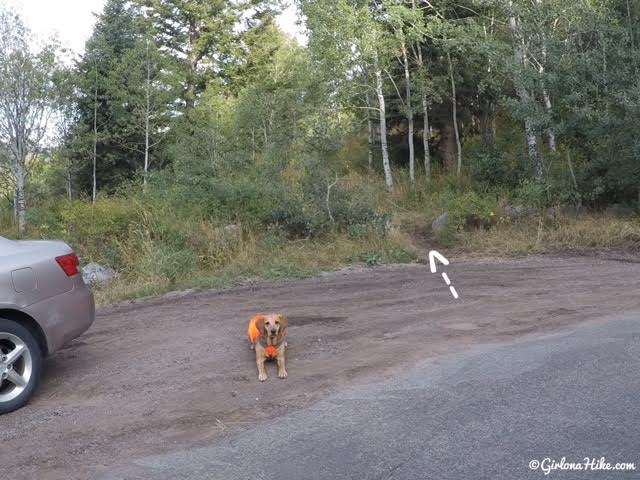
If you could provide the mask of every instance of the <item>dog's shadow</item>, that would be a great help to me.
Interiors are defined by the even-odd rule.
[[[317,325],[340,323],[346,321],[348,317],[339,317],[335,316],[333,317],[311,316],[295,316],[289,317],[289,326],[302,326],[312,324],[319,324]]]

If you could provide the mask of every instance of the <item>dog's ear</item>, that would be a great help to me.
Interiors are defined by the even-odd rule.
[[[280,323],[280,326],[278,334],[278,341],[285,337],[287,333],[288,323],[289,323],[287,317],[286,317],[282,315],[278,315],[278,319]]]
[[[264,316],[260,316],[257,320],[255,324],[257,329],[259,330],[261,336],[266,337],[265,320]]]

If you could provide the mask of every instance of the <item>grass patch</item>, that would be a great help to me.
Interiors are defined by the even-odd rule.
[[[604,249],[636,250],[640,249],[640,218],[597,214],[577,218],[561,217],[553,220],[534,216],[512,221],[501,217],[498,211],[509,200],[498,192],[474,191],[468,177],[436,177],[433,181],[420,180],[412,186],[401,173],[391,194],[386,191],[380,177],[352,171],[341,177],[327,204],[327,189],[309,181],[305,185],[287,190],[275,187],[256,193],[253,183],[217,184],[202,190],[199,204],[184,202],[177,187],[143,193],[134,191],[116,196],[100,198],[95,206],[80,200],[62,200],[32,209],[28,238],[60,238],[71,244],[85,263],[96,261],[119,272],[112,282],[96,289],[96,299],[99,304],[162,294],[173,290],[219,288],[247,279],[304,278],[352,264],[372,266],[384,264],[413,262],[431,249],[447,248],[451,252],[482,256],[504,256],[564,251]],[[0,234],[17,239],[14,222],[6,212],[0,211]],[[448,226],[437,234],[431,230],[431,222],[444,211],[448,214]]]
[[[360,264],[372,266],[389,263],[408,263],[417,260],[417,254],[408,237],[397,232],[381,237],[373,235],[365,238],[353,238],[346,234],[335,234],[322,239],[290,240],[283,235],[271,232],[265,233],[250,231],[243,234],[244,240],[229,260],[216,268],[200,266],[176,278],[166,275],[162,270],[152,269],[142,275],[136,270],[122,273],[112,283],[95,288],[97,304],[106,304],[128,299],[157,295],[173,290],[220,288],[248,279],[258,279],[269,280],[306,278],[324,271],[334,270],[349,264]]]
[[[639,251],[640,247],[640,218],[622,218],[601,214],[597,214],[576,218],[564,217],[554,220],[545,219],[541,217],[534,217],[514,222],[501,222],[488,229],[460,233],[456,250],[479,255],[498,256],[537,253],[549,253],[562,251],[623,250]]]

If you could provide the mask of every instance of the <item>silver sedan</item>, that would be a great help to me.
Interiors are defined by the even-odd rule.
[[[22,407],[28,402],[38,386],[44,358],[87,330],[94,320],[95,310],[93,294],[85,284],[80,273],[78,257],[66,243],[54,241],[15,241],[0,237],[0,415]]]

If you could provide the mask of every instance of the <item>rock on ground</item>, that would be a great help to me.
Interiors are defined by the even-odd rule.
[[[83,280],[88,284],[93,284],[106,283],[113,279],[115,275],[115,271],[108,267],[103,266],[97,263],[90,263],[82,268],[82,272]]]

